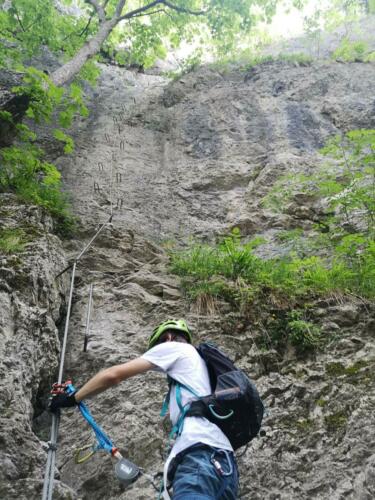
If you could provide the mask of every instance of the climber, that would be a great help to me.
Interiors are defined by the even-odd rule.
[[[178,430],[177,438],[167,459],[164,469],[164,484],[173,486],[173,500],[212,500],[216,499],[233,500],[237,499],[238,481],[238,471],[232,447],[228,439],[216,425],[205,418],[185,416]],[[191,388],[199,396],[210,395],[211,389],[206,364],[192,345],[191,333],[185,321],[181,319],[166,321],[157,326],[150,337],[147,352],[138,358],[123,364],[113,366],[98,373],[73,395],[61,394],[53,397],[50,406],[50,411],[55,412],[64,407],[73,407],[84,399],[100,393],[126,379],[151,370],[162,372],[172,379]],[[181,408],[196,398],[182,386],[180,395],[176,394],[176,388],[172,385],[170,393],[170,418],[174,427],[181,421]],[[163,493],[164,500],[170,498],[166,487]]]

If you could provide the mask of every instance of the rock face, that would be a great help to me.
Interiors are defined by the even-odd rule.
[[[45,463],[45,455],[41,442],[36,435],[33,425],[44,411],[50,383],[55,377],[60,344],[57,325],[63,316],[65,300],[65,278],[55,281],[56,271],[64,268],[65,262],[60,240],[51,234],[52,222],[39,208],[22,205],[11,195],[1,194],[0,198],[1,230],[1,238],[5,237],[3,232],[16,229],[23,232],[24,249],[16,255],[0,253],[0,350],[1,354],[0,371],[0,415],[1,429],[0,452],[0,497],[5,499],[22,498],[35,498],[41,495],[40,479]]]
[[[117,226],[138,230],[160,241],[173,238],[180,240],[191,235],[200,236],[215,235],[236,225],[249,234],[278,227],[293,228],[298,218],[306,218],[306,212],[286,214],[282,221],[260,207],[260,201],[282,174],[314,169],[322,163],[316,152],[329,136],[355,128],[370,128],[375,126],[375,117],[372,85],[375,75],[374,64],[316,64],[306,67],[287,62],[263,64],[244,73],[235,71],[224,74],[204,68],[189,74],[165,88],[160,77],[140,75],[135,80],[129,72],[117,68],[104,69],[102,86],[98,88],[90,124],[84,124],[77,135],[78,149],[73,159],[64,158],[59,162],[67,183],[71,188],[77,214],[96,216],[109,209],[110,200],[118,207],[115,218]]]
[[[334,300],[313,304],[316,321],[333,340],[325,352],[302,360],[292,352],[282,357],[273,352],[257,351],[253,339],[260,324],[243,324],[239,315],[221,310],[211,317],[196,314],[180,293],[178,280],[169,274],[164,248],[171,239],[179,244],[195,236],[210,238],[237,225],[245,235],[270,235],[277,228],[312,227],[313,217],[309,201],[300,197],[281,217],[266,210],[260,203],[282,173],[312,170],[322,162],[316,151],[330,135],[356,128],[375,126],[373,84],[375,73],[374,64],[318,64],[305,67],[287,63],[264,64],[245,73],[234,71],[224,74],[203,68],[169,85],[159,76],[133,74],[122,69],[104,67],[88,121],[77,124],[75,132],[76,150],[73,156],[57,160],[76,213],[83,221],[76,239],[63,243],[66,259],[76,256],[95,232],[95,228],[113,212],[113,219],[78,265],[65,374],[79,386],[102,368],[134,358],[144,352],[147,337],[157,323],[169,317],[186,317],[198,341],[209,338],[218,343],[255,379],[269,411],[264,423],[265,436],[255,440],[239,460],[242,499],[336,499],[365,500],[375,497],[374,393],[375,374],[374,307],[355,299],[341,303]],[[41,328],[41,312],[35,312],[39,330],[33,336],[34,348],[25,359],[33,366],[34,381],[25,384],[16,376],[28,366],[15,368],[13,385],[21,390],[19,417],[22,428],[20,445],[4,440],[1,491],[3,498],[40,498],[43,452],[40,441],[48,437],[47,415],[35,410],[32,433],[32,404],[44,394],[57,363],[57,339],[55,321],[59,322],[62,284],[56,284],[45,269],[63,269],[63,253],[55,237],[43,236],[53,240],[58,253],[45,263],[38,241],[32,248],[33,256],[41,252],[42,257],[30,265],[30,277],[39,273],[47,294],[40,298],[51,326]],[[124,454],[149,472],[161,471],[166,436],[158,416],[166,384],[163,377],[149,374],[124,383],[89,402],[92,413]],[[155,491],[144,476],[126,491],[114,480],[112,459],[100,453],[83,465],[73,463],[74,448],[91,442],[91,434],[79,414],[67,410],[62,417],[58,456],[59,479],[56,498],[71,494],[74,499],[154,499]],[[33,311],[32,292],[9,282],[3,304],[8,318],[4,323],[4,338],[21,339],[11,352],[22,352],[32,315],[21,315],[16,330],[9,297],[15,293],[26,311]],[[87,353],[83,352],[89,284],[94,284],[93,305]],[[16,449],[27,441],[31,463],[24,457],[17,463]],[[18,429],[10,414],[1,414],[8,429]],[[29,485],[25,494],[21,485]]]

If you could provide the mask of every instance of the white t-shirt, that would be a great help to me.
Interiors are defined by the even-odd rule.
[[[157,345],[145,353],[142,357],[154,365],[156,371],[162,371],[178,382],[191,388],[200,396],[205,396],[211,394],[211,390],[207,368],[205,363],[195,348],[190,344],[171,341]],[[203,443],[220,449],[233,450],[228,439],[218,426],[203,417],[185,417],[182,434],[177,438],[165,465],[165,474],[168,469],[171,460],[181,451],[197,443]],[[175,389],[173,385],[170,396],[170,417],[172,424],[176,423],[180,413],[175,394]],[[182,405],[196,399],[195,395],[181,387]]]

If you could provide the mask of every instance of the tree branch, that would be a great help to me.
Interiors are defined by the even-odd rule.
[[[109,1],[110,0],[105,0],[102,6],[103,10],[105,11],[106,8]]]
[[[134,15],[133,18],[141,17],[143,16],[150,15],[150,16],[154,14],[159,13],[161,12],[166,14],[167,16],[168,14],[166,10],[161,8],[151,12],[146,12]]]
[[[117,4],[115,13],[115,17],[120,18],[121,16],[121,14],[126,2],[126,0],[119,0],[118,4]]]
[[[88,30],[94,15],[95,14],[91,14],[91,15],[86,25],[79,34],[78,36],[80,37],[84,36],[82,35],[88,31]]]
[[[90,26],[92,20],[95,14],[96,13],[92,12],[85,27],[82,29],[80,33],[76,33],[74,32],[70,33],[62,39],[62,42],[66,42],[65,41],[73,36],[82,37],[88,30]]]
[[[96,0],[84,0],[85,2],[89,4],[93,7],[98,15],[99,21],[101,23],[105,21],[106,19],[106,15],[103,6],[99,4],[100,3]]]
[[[26,31],[21,20],[19,16],[19,14],[16,8],[15,9],[16,17],[19,24],[23,32],[27,32]]]
[[[127,13],[119,18],[119,21],[136,17],[140,17],[140,15],[148,15],[143,13],[158,5],[163,5],[167,7],[172,10],[174,10],[180,13],[185,13],[191,15],[203,15],[207,13],[207,11],[195,11],[181,7],[177,6],[166,0],[154,0],[154,1],[144,6]],[[120,0],[119,4],[125,2],[124,0]],[[147,14],[152,14],[151,12]]]
[[[207,11],[195,11],[181,7],[175,5],[166,0],[162,0],[162,2],[161,3],[173,10],[178,11],[176,12],[184,13],[192,15],[203,15],[207,13]]]
[[[17,36],[20,31],[21,30],[13,31],[12,31],[8,28],[3,28],[6,30],[0,29],[0,35],[8,36],[8,38],[10,34],[12,37],[20,42],[22,42],[22,39]],[[0,38],[0,43],[4,45],[7,48],[5,44],[5,40],[1,39]],[[6,31],[7,33],[4,32]]]
[[[26,27],[26,31],[27,31],[31,28],[37,23],[39,22],[39,21],[42,17],[41,13],[34,21],[29,24],[30,25]]]
[[[119,18],[119,21],[126,19],[130,19],[130,18],[134,17],[143,12],[145,12],[154,7],[164,2],[161,1],[163,0],[155,0],[149,4],[134,10],[124,15]]]

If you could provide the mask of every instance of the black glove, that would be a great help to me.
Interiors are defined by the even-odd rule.
[[[49,404],[49,410],[53,413],[57,413],[60,408],[64,408],[73,407],[77,405],[78,404],[76,400],[75,399],[75,394],[67,395],[69,394],[61,394],[53,395]]]

